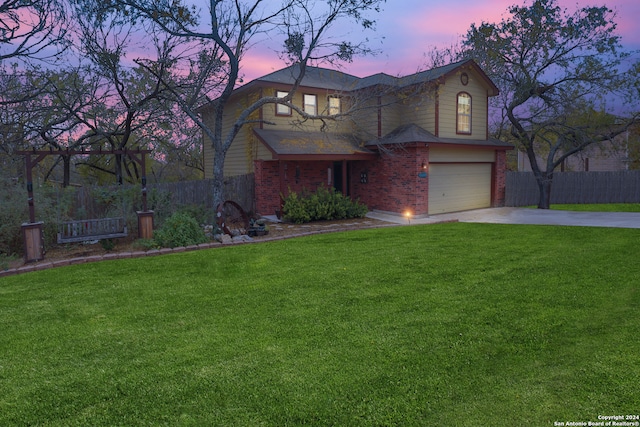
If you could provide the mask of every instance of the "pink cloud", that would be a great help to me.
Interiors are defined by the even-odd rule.
[[[451,0],[435,4],[421,0],[404,0],[385,3],[383,12],[375,17],[377,21],[376,34],[365,34],[370,40],[370,47],[380,50],[379,55],[362,58],[356,58],[353,63],[344,64],[343,71],[360,77],[382,72],[394,75],[413,73],[425,65],[425,56],[434,46],[439,48],[448,47],[459,42],[473,23],[498,22],[507,15],[507,8],[514,4],[522,4],[522,0],[493,0],[482,2],[475,0]],[[636,22],[640,14],[640,2],[636,0],[595,0],[589,4],[596,6],[604,4],[617,11],[618,34],[622,36],[622,44],[628,49],[640,49],[640,27]],[[266,48],[260,46],[244,58],[243,69],[247,81],[286,66],[272,50],[278,47]],[[557,4],[571,12],[576,9],[576,0],[559,0]]]

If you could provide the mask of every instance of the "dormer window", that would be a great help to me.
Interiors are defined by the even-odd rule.
[[[456,132],[459,134],[471,134],[472,103],[472,99],[470,95],[466,92],[462,92],[457,95],[457,125]]]
[[[282,104],[276,104],[276,115],[287,116],[291,116],[291,109],[289,106]],[[287,96],[289,92],[281,91],[276,91],[276,97],[279,98],[283,98]]]
[[[313,116],[317,115],[317,95],[305,94],[303,96],[304,105],[303,103],[303,108],[306,114],[313,115]]]

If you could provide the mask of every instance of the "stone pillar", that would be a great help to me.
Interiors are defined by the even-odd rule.
[[[24,257],[25,263],[40,261],[44,259],[44,249],[43,226],[43,222],[34,222],[30,223],[22,223],[22,229],[24,245]]]

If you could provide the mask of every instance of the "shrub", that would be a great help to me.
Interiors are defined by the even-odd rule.
[[[109,239],[104,239],[100,240],[100,244],[103,249],[108,252],[112,251],[115,248],[116,244],[116,240],[112,238],[107,238]]]
[[[0,271],[4,271],[9,269],[10,263],[12,261],[17,258],[14,256],[9,256],[2,253],[0,253]]]
[[[205,224],[215,222],[215,212],[210,208],[206,206],[198,205],[185,205],[177,208],[176,212],[183,213],[194,218],[197,222],[201,224]]]
[[[356,218],[364,217],[369,209],[366,206],[345,196],[331,188],[320,186],[315,193],[299,195],[293,191],[284,200],[283,211],[285,219],[298,224],[318,220],[330,220]]]
[[[207,238],[202,228],[194,218],[184,213],[176,213],[167,218],[161,228],[154,232],[154,239],[160,247],[173,247],[194,245],[207,242]]]
[[[285,219],[292,222],[298,224],[311,221],[311,217],[307,209],[305,201],[296,193],[292,192],[284,201],[283,210]]]
[[[1,183],[7,187],[3,187],[3,194],[0,194],[0,205],[2,206],[0,210],[0,256],[8,256],[14,254],[21,253],[23,248],[23,244],[21,232],[21,224],[28,221],[28,215],[26,199],[26,191],[15,185]]]

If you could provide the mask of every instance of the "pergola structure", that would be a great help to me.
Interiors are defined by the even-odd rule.
[[[24,244],[24,252],[25,262],[34,262],[44,259],[43,221],[36,222],[33,186],[33,168],[40,162],[49,156],[98,155],[122,155],[126,156],[139,165],[142,171],[141,181],[143,210],[137,212],[138,218],[138,238],[151,238],[153,231],[153,211],[147,210],[146,165],[146,154],[150,153],[150,150],[139,149],[99,150],[73,150],[69,149],[63,150],[34,150],[15,151],[17,155],[25,155],[25,163],[29,212],[29,222],[22,225]],[[93,239],[101,237],[92,234]]]

